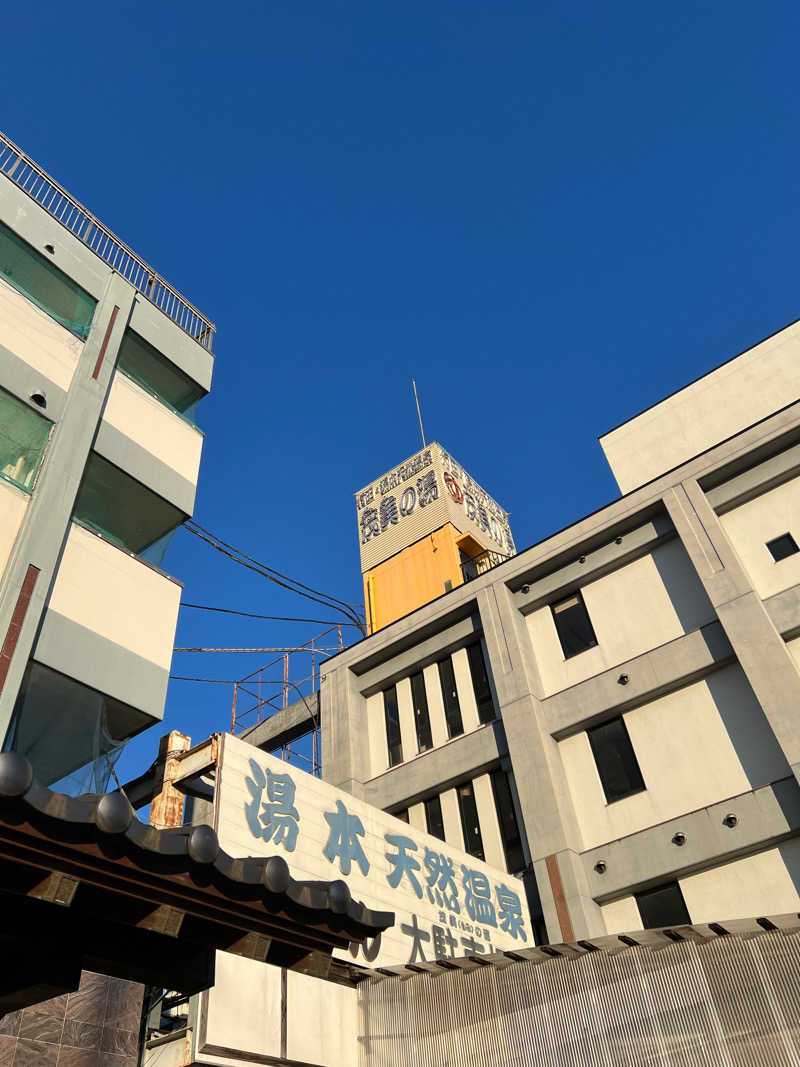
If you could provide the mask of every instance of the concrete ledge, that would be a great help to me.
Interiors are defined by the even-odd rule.
[[[715,621],[542,700],[541,704],[544,726],[558,741],[591,726],[606,718],[634,708],[701,679],[734,659],[733,650],[719,622]],[[629,681],[622,686],[617,679],[627,674]]]
[[[32,655],[36,660],[60,672],[151,716],[155,721],[163,718],[169,671],[48,608]]]
[[[422,799],[424,796],[442,792],[458,782],[473,778],[499,763],[501,757],[508,753],[504,729],[499,719],[473,731],[451,740],[438,748],[426,752],[364,783],[362,799],[384,810],[403,808]]]
[[[314,727],[312,716],[320,723],[320,691],[314,691],[305,701],[299,700],[285,709],[273,713],[269,718],[257,723],[238,735],[240,739],[268,753],[284,744],[288,744],[311,732]]]
[[[167,464],[116,428],[104,420],[100,424],[94,445],[94,450],[171,504],[188,517],[193,513],[196,486],[178,473]]]
[[[771,620],[780,634],[786,639],[790,639],[800,633],[800,584],[775,594],[763,602]]]
[[[800,832],[800,788],[794,778],[785,778],[758,789],[732,797],[584,852],[582,858],[592,897],[601,904],[666,880],[685,876],[746,854],[762,851]],[[738,818],[737,825],[731,829],[721,822],[729,812]],[[673,845],[672,838],[678,832],[685,834],[686,842],[681,846]],[[604,874],[597,873],[593,867],[601,859],[607,866]]]
[[[21,359],[5,346],[0,345],[0,378],[3,384],[3,388],[36,412],[52,422],[58,421],[62,416],[67,395],[65,391],[47,376]],[[40,387],[45,387],[47,402],[47,406],[44,410],[34,404],[30,397],[33,390]]]

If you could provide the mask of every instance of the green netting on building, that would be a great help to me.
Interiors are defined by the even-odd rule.
[[[0,475],[27,491],[32,491],[37,473],[41,464],[52,426],[51,422],[5,391],[0,390]]]
[[[89,457],[76,501],[73,518],[128,550],[139,555],[166,538],[185,518],[182,512],[142,484],[94,452]]]
[[[196,403],[206,395],[204,389],[173,364],[155,348],[129,328],[125,333],[118,356],[117,367],[171,409],[192,423]]]
[[[0,276],[49,315],[79,337],[85,340],[88,335],[97,302],[52,263],[20,238],[6,226],[0,223]]]

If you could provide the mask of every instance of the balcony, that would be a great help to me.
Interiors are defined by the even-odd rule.
[[[513,557],[495,551],[485,550],[477,555],[461,561],[462,577],[464,584]]]
[[[9,139],[0,132],[0,173],[14,183],[62,226],[133,286],[143,296],[208,352],[212,351],[215,328],[212,322],[204,316],[123,242],[117,237]]]

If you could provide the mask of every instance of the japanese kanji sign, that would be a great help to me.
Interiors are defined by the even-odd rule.
[[[224,849],[236,857],[281,854],[294,877],[303,880],[346,880],[353,896],[376,909],[396,912],[396,923],[376,942],[351,951],[360,960],[377,966],[485,953],[533,945],[529,913],[521,881],[430,835],[230,735],[224,735],[217,797],[219,841]]]
[[[434,442],[355,495],[362,570],[366,570],[450,521],[460,532],[472,534],[484,548],[506,555],[513,555],[515,551],[506,513],[438,443]]]

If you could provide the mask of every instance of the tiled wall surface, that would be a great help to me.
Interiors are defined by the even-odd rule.
[[[37,1004],[23,1010],[0,1017],[0,1067],[136,1067],[143,992],[142,985],[89,972],[83,972],[79,989],[75,992]]]

